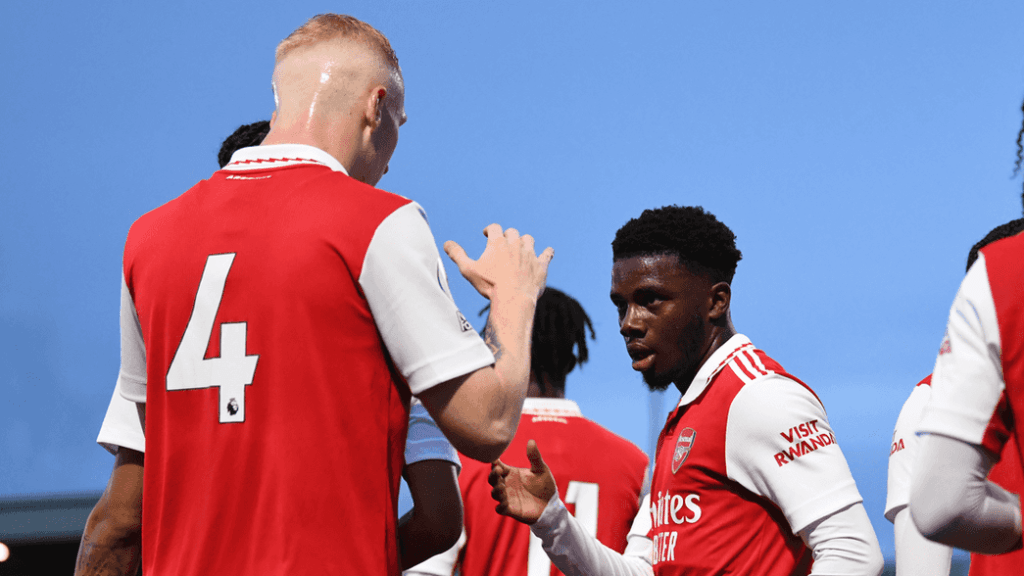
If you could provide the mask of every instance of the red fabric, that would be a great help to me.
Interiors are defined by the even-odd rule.
[[[578,416],[544,416],[523,413],[515,439],[500,459],[507,464],[526,468],[530,466],[526,453],[527,440],[534,439],[556,480],[559,494],[564,502],[570,481],[596,483],[598,487],[597,538],[612,549],[621,552],[625,549],[627,534],[639,508],[639,499],[648,458],[639,448],[591,421]],[[491,487],[487,481],[491,466],[462,456],[463,468],[460,474],[460,486],[465,506],[465,524],[468,540],[461,554],[461,575],[472,576],[527,575],[530,527],[494,512],[495,503],[490,495]],[[566,503],[569,513],[576,513],[575,504]],[[552,566],[550,574],[562,574]]]
[[[652,529],[649,535],[654,543],[655,574],[659,576],[708,576],[724,574],[757,574],[762,576],[805,575],[811,571],[812,553],[791,530],[782,512],[770,501],[754,494],[727,476],[725,458],[726,418],[732,401],[745,383],[730,366],[750,370],[740,363],[733,363],[719,372],[700,396],[689,404],[678,408],[670,415],[659,439],[651,491]],[[799,382],[763,352],[756,352],[766,369]],[[742,348],[736,353],[749,353]]]
[[[368,244],[379,223],[409,200],[374,189],[321,165],[300,165],[245,172],[263,179],[235,180],[222,170],[174,200],[142,216],[131,228],[125,249],[124,274],[136,306],[146,346],[147,382],[147,438],[144,488],[143,569],[147,576],[229,574],[398,574],[397,499],[408,414],[409,392],[404,382],[396,384],[366,301],[357,283]],[[235,252],[205,357],[220,356],[220,323],[246,322],[246,353],[259,356],[252,384],[245,387],[245,422],[219,423],[218,388],[167,391],[165,378],[190,316],[208,255]]]
[[[1021,454],[1021,430],[1015,427],[1015,421],[1024,417],[1024,264],[1024,236],[1019,235],[992,243],[981,250],[985,257],[986,271],[995,306],[1000,335],[1002,365],[1005,390],[985,436],[985,447],[1001,457],[990,473],[989,479],[1017,495],[1024,493],[1024,472]],[[995,556],[971,554],[970,576],[1019,575],[1024,565],[1024,549],[1009,553]]]

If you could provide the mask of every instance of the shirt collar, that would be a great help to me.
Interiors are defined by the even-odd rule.
[[[729,340],[712,353],[710,357],[704,362],[693,380],[680,399],[678,406],[687,405],[700,396],[714,378],[739,351],[745,349],[754,349],[753,345],[747,337],[741,334],[734,334]]]
[[[525,399],[522,413],[532,415],[543,416],[582,417],[582,414],[576,402],[574,401],[562,398],[539,398],[529,397]]]
[[[324,165],[334,170],[348,175],[347,171],[341,163],[327,152],[313,146],[302,144],[276,144],[249,147],[236,150],[232,156],[230,162],[222,169],[233,171],[255,170],[307,164]]]

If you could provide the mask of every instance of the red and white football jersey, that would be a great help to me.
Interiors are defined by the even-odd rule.
[[[411,394],[493,363],[493,355],[454,305],[435,243],[421,208],[410,200],[354,181],[332,156],[314,147],[290,144],[247,148],[235,153],[230,164],[179,197],[137,219],[128,234],[123,265],[121,395],[146,405],[146,456],[143,513],[143,570],[147,575],[250,574],[398,574],[397,501]]]
[[[625,549],[627,536],[643,495],[648,461],[647,456],[636,446],[582,416],[576,403],[567,399],[527,398],[515,438],[501,458],[508,465],[529,468],[525,445],[529,439],[535,440],[556,481],[558,492],[578,521],[604,544],[620,553]],[[488,479],[491,466],[463,457],[463,468],[459,478],[465,511],[463,536],[455,547],[410,569],[406,574],[427,574],[449,576],[458,568],[462,576],[547,576],[561,573],[552,566],[537,537],[532,534],[528,526],[496,513]]]
[[[889,461],[887,497],[884,516],[892,522],[897,513],[909,504],[911,469],[917,454],[918,438],[915,432],[931,395],[932,376],[930,375],[918,383],[901,410],[894,432]],[[1014,493],[1021,494],[1024,490],[1024,482],[1014,440],[1011,436],[1003,450],[1001,460],[993,466],[987,479]],[[1024,566],[1024,549],[1000,555],[971,554],[969,576],[1012,574]],[[922,565],[924,561],[911,558],[910,563],[916,566]]]
[[[1019,235],[992,243],[981,250],[978,259],[967,273],[955,298],[932,378],[932,394],[919,426],[919,432],[940,434],[971,444],[982,446],[1000,461],[990,473],[989,479],[1018,494],[1022,491],[1021,448],[1020,430],[1014,423],[1024,416],[1024,265],[1024,236]],[[974,559],[979,558],[985,574],[1019,574],[1022,563],[1020,551],[1005,555],[983,557],[972,554],[972,574],[976,574]],[[1001,563],[995,560],[1005,556],[1017,558]]]
[[[655,575],[680,575],[756,574],[765,576],[809,574],[812,555],[797,533],[816,521],[862,500],[829,424],[823,406],[810,388],[795,378],[742,335],[735,335],[706,361],[666,422],[660,437],[651,489],[649,519],[638,519],[632,531],[647,529],[653,544],[652,557]]]

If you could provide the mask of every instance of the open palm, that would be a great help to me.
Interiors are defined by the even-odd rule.
[[[530,468],[519,468],[510,466],[498,460],[493,463],[488,482],[492,485],[492,496],[497,503],[496,511],[526,524],[533,524],[539,519],[551,497],[557,492],[555,481],[550,470],[544,462],[535,441],[531,440],[527,442],[527,456],[531,464]]]

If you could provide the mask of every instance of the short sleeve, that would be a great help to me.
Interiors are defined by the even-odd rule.
[[[487,346],[459,310],[451,296],[443,264],[423,212],[417,203],[411,202],[391,214],[378,227],[368,247],[359,281],[384,342],[395,364],[415,395],[439,383],[453,379],[494,363],[494,358]]]
[[[132,402],[145,403],[146,399],[146,354],[141,327],[132,296],[128,289],[124,276],[122,276],[120,314],[121,362],[117,386],[123,396]]]
[[[994,435],[990,433],[993,429],[1005,428],[998,409],[1004,394],[1004,383],[1002,374],[1000,336],[993,297],[987,276],[984,254],[982,253],[966,275],[956,296],[949,317],[945,335],[941,344],[932,379],[932,396],[924,410],[917,432],[941,434],[970,444],[982,446],[998,455],[1006,438],[1004,433]]]
[[[895,426],[890,451],[888,466],[887,493],[884,516],[893,523],[897,513],[909,504],[911,472],[913,461],[917,453],[918,438],[916,432],[925,405],[929,399],[931,388],[927,385],[917,385],[902,407]]]
[[[405,461],[406,465],[425,460],[443,460],[454,464],[457,470],[461,470],[461,463],[457,452],[438,427],[436,423],[423,406],[417,399],[413,399],[410,410],[409,426],[405,451]]]
[[[725,456],[727,475],[752,492],[768,499],[778,506],[786,518],[794,534],[815,521],[862,500],[843,454],[838,445],[821,404],[811,391],[799,383],[779,375],[770,375],[745,385],[737,394],[729,410],[726,433]]]
[[[137,409],[137,404],[124,398],[118,391],[116,385],[96,442],[112,454],[116,454],[118,447],[123,447],[141,452],[145,452],[145,439]]]

